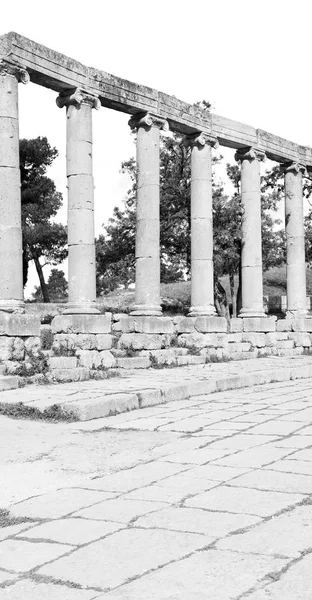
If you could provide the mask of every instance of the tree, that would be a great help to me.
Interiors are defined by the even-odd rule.
[[[23,264],[24,286],[28,277],[28,266],[30,260],[34,261],[45,303],[50,301],[49,295],[42,268],[47,264],[55,265],[63,261],[67,255],[66,245],[67,241],[66,227],[62,224],[53,222],[51,218],[55,217],[62,204],[62,195],[56,189],[54,182],[46,176],[46,171],[58,154],[56,148],[52,148],[44,136],[29,140],[25,139],[20,140],[21,197],[22,207],[23,255]]]
[[[52,302],[57,302],[67,300],[68,294],[68,284],[66,280],[64,272],[55,268],[51,270],[51,272],[47,284],[46,284],[48,292],[49,297]],[[32,295],[34,300],[43,301],[43,296],[41,287],[37,286],[35,290]]]

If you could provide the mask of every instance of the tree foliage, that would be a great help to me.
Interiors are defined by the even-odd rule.
[[[64,271],[53,268],[50,273],[47,283],[47,287],[49,296],[51,302],[57,302],[67,300],[68,294],[68,285],[67,281],[65,277]],[[41,302],[44,301],[41,287],[38,285],[32,295],[33,299]]]
[[[52,148],[45,137],[39,137],[35,139],[20,139],[21,198],[22,206],[23,256],[23,264],[24,286],[28,277],[28,267],[30,260],[34,261],[38,275],[43,296],[45,302],[49,302],[49,296],[42,269],[47,264],[55,265],[63,261],[67,255],[66,245],[67,241],[67,233],[64,225],[52,221],[62,204],[62,195],[56,189],[54,182],[46,176],[46,171],[58,154],[56,148]]]

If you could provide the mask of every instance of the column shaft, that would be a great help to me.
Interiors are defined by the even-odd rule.
[[[131,313],[135,315],[161,315],[160,294],[160,205],[159,182],[159,129],[165,127],[165,122],[148,114],[130,120],[130,126],[137,128],[137,196],[136,219],[136,248],[135,252],[136,262],[135,293],[135,304]]]
[[[303,316],[307,314],[306,295],[306,278],[305,255],[304,224],[302,182],[302,176],[305,171],[304,166],[294,163],[285,168],[285,217],[286,239],[286,248],[287,258],[286,262],[287,282],[287,311],[290,316]]]
[[[212,209],[212,160],[211,145],[216,145],[216,139],[207,139],[203,134],[197,135],[189,142],[192,146],[191,163],[191,301],[190,316],[215,315],[214,298],[213,263],[213,232]]]
[[[86,96],[78,91],[70,97],[63,98],[60,96],[57,101],[59,106],[66,106],[67,126],[67,170],[68,192],[68,269],[69,299],[65,314],[85,314],[100,312],[95,308],[96,294],[96,276],[94,226],[94,185],[92,167],[92,108],[97,100],[92,97]]]
[[[13,67],[11,72],[1,69],[0,76],[0,201],[0,263],[1,267],[0,288],[0,310],[12,312],[24,306],[23,295],[22,237],[21,218],[21,200],[19,154],[18,91],[18,80],[27,83],[29,78],[26,72]]]
[[[242,253],[241,258],[242,274],[242,308],[239,315],[241,317],[265,317],[263,305],[262,251],[261,226],[261,202],[260,179],[260,161],[265,159],[264,153],[252,148],[236,152],[236,159],[241,161],[241,192],[243,212],[242,221]]]

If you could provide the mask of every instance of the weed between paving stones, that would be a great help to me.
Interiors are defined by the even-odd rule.
[[[37,408],[24,405],[22,402],[14,404],[6,403],[0,403],[0,415],[7,416],[17,419],[24,419],[41,420],[53,422],[71,422],[78,421],[78,417],[71,411],[65,410],[58,405],[53,405],[41,411]]]
[[[0,509],[0,529],[3,528],[14,525],[20,524],[22,523],[33,522],[36,520],[26,517],[13,517],[10,515],[10,511],[6,509]]]

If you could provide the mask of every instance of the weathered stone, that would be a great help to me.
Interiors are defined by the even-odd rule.
[[[233,353],[237,352],[239,353],[244,352],[248,352],[251,348],[251,344],[247,342],[243,342],[241,343],[230,343],[228,346],[228,351],[229,353]]]
[[[295,343],[296,348],[297,346],[310,347],[311,345],[311,336],[307,333],[299,333],[301,332],[295,333],[291,333],[291,331],[288,335],[289,340],[293,340]]]
[[[243,322],[241,318],[232,318],[230,321],[230,332],[233,333],[238,333],[243,331]]]
[[[220,362],[225,358],[223,357],[228,356],[228,351],[226,351],[226,355],[222,348],[212,349],[208,348],[204,350],[207,360],[207,362]]]
[[[4,337],[5,336],[0,336],[0,360],[9,360],[13,358],[13,352],[14,338]]]
[[[147,368],[151,366],[151,365],[150,361],[148,357],[125,357],[123,358],[117,358],[116,365],[118,368],[129,369],[136,369]]]
[[[48,363],[50,369],[72,369],[76,368],[77,364],[77,358],[73,356],[73,357],[58,356],[56,357],[49,357]]]
[[[212,333],[227,332],[227,320],[223,317],[204,316],[196,317],[195,326],[196,331],[203,333]]]
[[[96,348],[99,350],[108,350],[112,347],[113,341],[113,336],[108,334],[98,334],[100,335],[96,335],[95,340]]]
[[[135,318],[130,316],[121,314],[122,315],[115,315],[113,324],[112,325],[112,331],[118,332],[129,333],[134,333],[135,331]]]
[[[38,355],[41,350],[41,341],[39,337],[29,337],[25,342],[25,348],[27,353],[29,354],[33,354],[34,356],[38,356]]]
[[[127,334],[123,333],[118,342],[117,347],[121,349],[125,348],[127,349],[129,348],[135,350],[161,350],[162,339],[160,335],[144,334],[140,334],[136,333],[132,334]]]
[[[15,336],[21,337],[32,336],[40,336],[40,321],[39,317],[35,315],[25,314],[11,314],[3,312],[0,312],[0,335]]]
[[[266,318],[243,318],[243,328],[244,332],[276,332],[276,317],[268,317]]]
[[[227,340],[229,343],[233,342],[237,343],[241,343],[243,340],[243,333],[230,333],[228,334],[227,335]],[[241,320],[240,321],[241,323]]]
[[[71,402],[62,404],[61,407],[73,412],[78,420],[85,421],[100,418],[124,412],[139,408],[139,402],[137,394],[133,393],[117,393],[115,394],[108,394],[98,398],[91,398],[82,400],[78,400],[73,403]]]
[[[266,344],[266,338],[264,333],[244,333],[242,337],[242,341],[244,342],[248,342],[253,346],[260,347],[264,347]]]
[[[96,348],[96,338],[95,334],[72,334],[68,337],[72,340],[72,344],[69,345],[73,348],[79,348],[83,350],[92,350]]]
[[[25,353],[25,346],[24,341],[20,338],[16,337],[14,340],[13,347],[13,352],[12,356],[13,360],[19,361],[24,359]]]
[[[154,367],[158,365],[160,366],[177,364],[176,363],[176,358],[175,354],[174,349],[166,349],[162,350],[155,350],[148,353],[151,361],[151,366]]]
[[[81,381],[87,380],[90,378],[89,369],[82,367],[77,367],[73,369],[53,369],[51,375],[53,380],[60,382],[64,382]]]
[[[292,322],[292,330],[295,332],[312,332],[312,318],[307,318],[305,319],[294,319]]]
[[[204,364],[205,362],[205,356],[198,356],[187,355],[183,356],[178,356],[176,360],[178,366],[189,365],[200,364]]]
[[[139,403],[139,407],[142,408],[157,405],[163,402],[161,391],[158,389],[148,389],[144,390],[141,390],[137,392]]]
[[[100,354],[101,364],[104,368],[112,368],[116,366],[116,359],[111,352],[107,350],[104,350],[99,353]]]
[[[274,335],[276,335],[276,339],[279,341],[280,340],[287,340],[289,336],[290,335],[286,332],[278,332]]]
[[[293,340],[278,340],[276,346],[279,349],[290,349],[294,348],[295,344]]]
[[[146,333],[150,334],[157,333],[174,333],[174,327],[172,319],[169,317],[164,317],[142,316],[135,316],[135,332],[140,333]]]
[[[77,350],[77,356],[79,360],[79,366],[94,369],[100,366],[101,362],[101,357],[99,352],[94,350],[93,351],[83,350]]]
[[[181,317],[177,322],[175,328],[175,330],[179,333],[194,333],[195,331],[195,327],[196,317]]]
[[[201,349],[206,347],[206,336],[203,334],[197,333],[193,333],[195,334],[183,334],[179,335],[177,343],[178,343],[178,346],[190,348],[190,347],[194,347],[197,349]]]
[[[292,320],[290,319],[279,319],[276,324],[276,330],[277,332],[292,331]]]
[[[54,333],[81,333],[94,334],[111,333],[111,313],[106,313],[103,315],[83,314],[61,315],[56,316],[52,321],[52,329]]]
[[[267,333],[265,334],[266,346],[272,347],[270,346],[276,346],[277,340],[277,334],[275,333]]]

